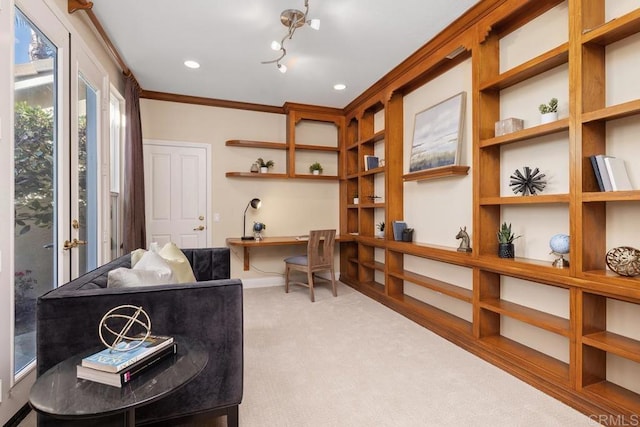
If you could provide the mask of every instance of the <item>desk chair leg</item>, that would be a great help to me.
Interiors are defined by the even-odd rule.
[[[315,302],[314,291],[313,272],[309,271],[307,272],[308,280],[308,286],[309,286],[311,302]]]
[[[285,293],[288,293],[289,291],[289,279],[290,269],[289,264],[286,265],[285,276]]]
[[[334,298],[335,297],[337,297],[337,289],[335,277],[335,273],[333,267],[330,272],[331,276],[332,290]]]

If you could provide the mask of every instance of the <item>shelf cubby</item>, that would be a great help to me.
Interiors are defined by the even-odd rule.
[[[570,323],[568,319],[553,315],[518,304],[500,299],[487,299],[479,303],[480,308],[502,315],[510,317],[523,322],[540,328],[566,337],[570,337]]]

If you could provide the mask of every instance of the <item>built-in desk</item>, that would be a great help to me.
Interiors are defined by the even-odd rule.
[[[299,238],[299,236],[278,236],[276,237],[266,237],[261,240],[243,240],[240,238],[227,238],[225,243],[229,246],[238,246],[244,248],[244,271],[248,271],[250,268],[250,248],[256,248],[274,246],[305,245],[307,244],[308,240]],[[336,235],[335,242],[351,240],[353,236],[342,236]]]

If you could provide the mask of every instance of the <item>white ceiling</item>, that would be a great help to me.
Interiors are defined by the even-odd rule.
[[[309,18],[320,18],[321,30],[316,31],[307,26],[299,28],[292,39],[284,43],[288,53],[283,62],[289,67],[286,74],[280,73],[274,64],[264,65],[260,62],[277,58],[279,53],[270,49],[271,40],[282,40],[287,30],[278,19],[284,9],[304,9],[304,0],[134,0],[94,0],[93,10],[125,62],[145,90],[278,106],[291,102],[343,108],[354,99],[475,4],[478,0],[309,0]],[[198,70],[187,69],[182,63],[188,59],[197,60],[202,65]],[[346,83],[347,90],[338,93],[332,88],[335,83]]]

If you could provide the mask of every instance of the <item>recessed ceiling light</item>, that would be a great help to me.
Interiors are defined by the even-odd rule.
[[[336,84],[333,86],[334,90],[338,91],[342,91],[342,90],[346,89],[346,85],[341,83],[337,84]]]
[[[185,62],[184,60],[184,65],[189,68],[196,69],[200,67],[200,65],[198,62],[191,60],[186,60]]]

